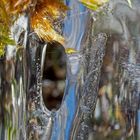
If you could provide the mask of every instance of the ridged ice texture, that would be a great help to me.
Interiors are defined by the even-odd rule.
[[[109,140],[107,139],[139,140],[140,138],[139,132],[140,132],[140,88],[140,31],[140,7],[139,9],[140,4],[140,0],[135,0],[131,1],[132,3],[132,7],[128,4],[127,0],[111,0],[108,5],[104,13],[105,14],[92,14],[97,17],[93,25],[95,35],[101,32],[107,33],[108,38],[106,48],[106,53],[103,61],[103,65],[101,75],[100,84],[101,82],[100,93],[100,97],[96,106],[94,119],[94,132],[92,132],[92,136],[91,140],[96,140],[100,139]]]

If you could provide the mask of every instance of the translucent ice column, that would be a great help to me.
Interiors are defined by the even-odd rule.
[[[27,131],[28,139],[47,140],[45,139],[56,140],[83,140],[88,139],[90,131],[92,130],[91,122],[98,94],[98,87],[99,83],[100,71],[104,54],[106,41],[106,34],[100,33],[94,37],[92,34],[92,25],[93,20],[91,16],[89,11],[77,0],[68,0],[70,1],[65,1],[66,5],[70,7],[66,17],[61,23],[62,27],[62,32],[65,39],[64,47],[67,53],[67,66],[66,83],[65,90],[62,102],[60,108],[56,111],[49,111],[45,106],[43,102],[42,95],[42,82],[44,63],[46,54],[47,44],[41,44],[38,40],[34,41],[34,45],[30,43],[31,47],[30,55],[32,55],[31,60],[30,80],[29,87],[27,94],[28,110],[28,120]]]
[[[6,52],[4,56],[0,58],[0,139],[3,140],[26,140],[26,86],[27,82],[26,77],[26,57],[25,52],[27,44],[27,37],[28,17],[26,16],[21,16],[21,18],[16,22],[14,27],[12,27],[13,37],[17,43],[17,46],[12,46],[8,45],[6,48]]]

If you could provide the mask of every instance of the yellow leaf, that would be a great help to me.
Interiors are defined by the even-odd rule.
[[[127,0],[128,3],[131,8],[132,8],[132,4],[131,0]]]
[[[65,52],[67,53],[65,54],[72,54],[78,52],[73,48],[66,48]]]
[[[94,11],[98,10],[98,8],[110,0],[79,0],[80,2],[84,4],[84,5],[92,10],[96,10]]]

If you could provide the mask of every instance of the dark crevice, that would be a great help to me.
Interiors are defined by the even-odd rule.
[[[43,82],[42,91],[43,99],[46,106],[49,110],[55,109],[53,110],[58,110],[61,104],[64,92],[65,85],[66,73],[66,56],[64,48],[62,45],[56,42],[52,42],[54,43],[49,43],[47,46],[45,59],[44,63],[43,76],[42,80],[43,78],[42,84]]]

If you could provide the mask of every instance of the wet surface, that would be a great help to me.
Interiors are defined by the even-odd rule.
[[[66,1],[66,4],[72,8],[63,22],[61,29],[66,41],[63,50],[58,43],[47,44],[39,40],[34,33],[28,33],[28,19],[24,16],[14,30],[15,38],[19,46],[17,50],[15,46],[8,46],[6,56],[0,59],[0,134],[0,139],[3,140],[47,140],[96,140],[140,140],[140,50],[140,25],[139,21],[140,13],[139,9],[140,5],[139,0],[134,0],[131,8],[126,0],[111,0],[109,4],[98,12],[93,12],[89,11],[76,0]],[[72,53],[64,54],[64,48],[73,49]],[[57,50],[58,55],[52,55]],[[56,50],[53,47],[58,47]]]

